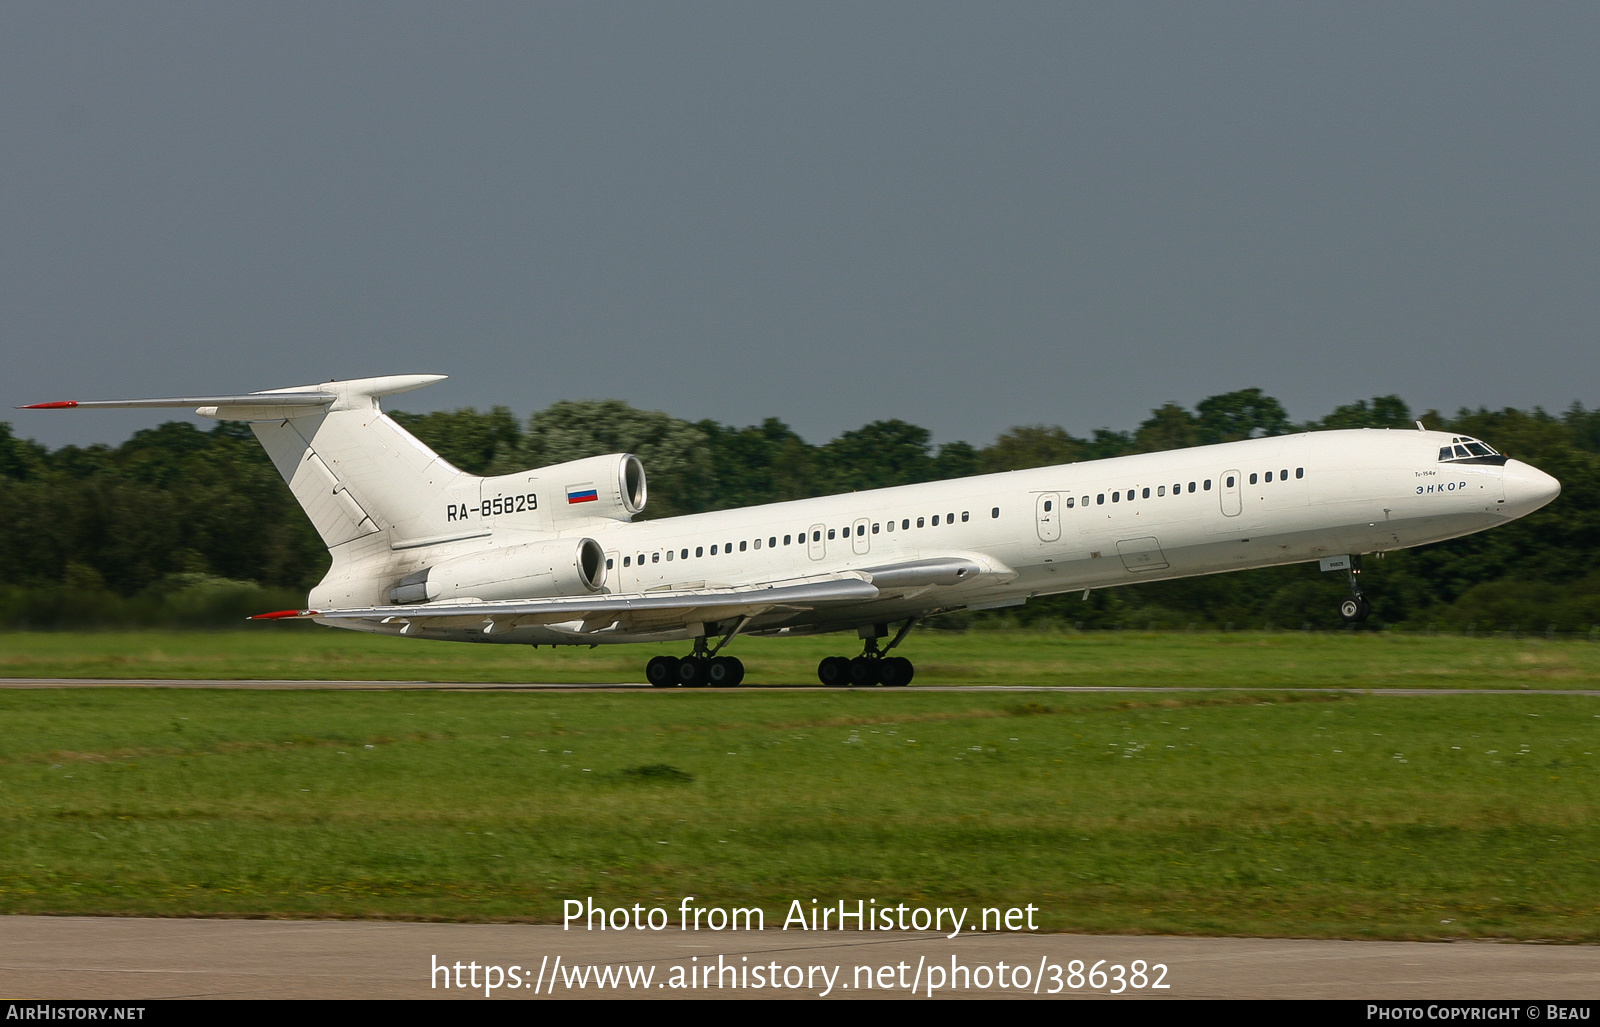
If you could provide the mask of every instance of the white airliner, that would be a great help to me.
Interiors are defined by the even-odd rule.
[[[645,470],[634,455],[616,453],[490,478],[460,472],[383,414],[377,400],[440,381],[442,375],[404,375],[345,381],[233,396],[38,404],[34,407],[191,407],[204,417],[248,421],[330,551],[332,566],[303,609],[261,616],[306,618],[342,628],[433,639],[559,646],[692,640],[690,656],[651,658],[645,674],[654,686],[738,685],[744,666],[720,651],[738,635],[799,635],[854,630],[865,643],[863,655],[823,659],[817,674],[825,685],[905,685],[914,675],[909,659],[889,655],[919,621],[934,614],[1015,606],[1037,596],[1316,560],[1347,575],[1352,595],[1340,607],[1345,620],[1363,620],[1369,608],[1359,589],[1360,557],[1467,535],[1532,513],[1561,491],[1555,478],[1468,437],[1426,430],[1343,430],[1280,436],[639,522],[647,498]]]

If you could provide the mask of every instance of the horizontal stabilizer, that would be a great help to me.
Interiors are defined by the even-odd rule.
[[[98,401],[61,401],[24,405],[16,409],[116,408],[186,408],[239,406],[284,408],[325,406],[332,403],[337,397],[329,393],[309,391],[262,393],[227,396],[211,396],[153,399]]]
[[[398,375],[328,382],[321,385],[301,386],[238,395],[202,396],[128,400],[62,401],[25,405],[17,409],[124,408],[197,408],[212,416],[234,410],[254,415],[260,412],[285,413],[295,408],[329,407],[336,404],[349,405],[410,391],[442,380],[447,376],[435,374]],[[263,419],[258,416],[243,416],[243,420]]]

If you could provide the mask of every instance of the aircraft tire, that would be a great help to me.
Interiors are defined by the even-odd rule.
[[[733,657],[716,657],[709,661],[706,673],[707,683],[713,687],[738,687],[744,675],[744,669],[741,661]]]
[[[902,657],[886,657],[881,661],[880,674],[881,683],[885,686],[894,687],[900,687],[909,684],[914,675],[914,667],[909,659]]]
[[[678,671],[678,681],[682,686],[691,688],[704,687],[707,683],[709,661],[703,657],[691,657],[682,658],[679,664]]]
[[[823,685],[831,687],[842,687],[850,684],[850,659],[835,656],[823,659],[818,665],[818,677]]]
[[[861,655],[850,660],[849,671],[850,684],[857,687],[869,687],[878,685],[881,679],[880,674],[880,660]]]
[[[680,661],[678,657],[663,655],[658,655],[648,662],[646,668],[646,676],[649,683],[654,687],[662,688],[678,686],[679,682],[678,674]]]
[[[1366,620],[1370,614],[1370,605],[1364,597],[1352,597],[1343,601],[1340,606],[1340,616],[1347,623],[1358,623]]]

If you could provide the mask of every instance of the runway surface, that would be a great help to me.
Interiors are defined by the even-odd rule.
[[[441,690],[468,691],[655,691],[646,683],[503,683],[404,681],[184,679],[132,678],[0,678],[0,688],[21,689],[113,687],[285,690]],[[913,685],[884,691],[1107,693],[1257,692],[1279,693],[1289,691],[1395,696],[1464,695],[1549,695],[1600,697],[1600,689],[1515,689],[1302,687],[1288,686],[1246,687],[1208,686],[1169,687],[1157,686]],[[819,685],[745,684],[732,692],[783,690],[841,691]]]
[[[781,931],[772,921],[764,932],[565,931],[559,926],[315,921],[207,920],[0,916],[0,994],[11,999],[311,998],[483,1000],[493,967],[500,967],[503,983],[492,998],[908,998],[914,973],[920,997],[943,972],[933,996],[1043,998],[1060,983],[1058,997],[1107,997],[1122,966],[1126,998],[1593,999],[1600,997],[1600,947],[1467,942],[1435,943],[1005,934],[961,934]],[[655,969],[649,984],[598,986],[595,969],[601,967]],[[683,981],[706,966],[723,967],[722,986],[671,987],[674,967]],[[786,987],[752,987],[751,966],[772,967],[765,976],[795,983]],[[1088,975],[1100,959],[1111,976],[1095,987]],[[1142,987],[1131,984],[1134,960],[1146,963]],[[1082,961],[1081,978],[1071,976],[1072,960]],[[457,961],[467,988],[454,986]],[[582,971],[587,985],[564,985]],[[524,986],[510,988],[512,965]]]

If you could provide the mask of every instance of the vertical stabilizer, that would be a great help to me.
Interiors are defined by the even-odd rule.
[[[299,394],[311,388],[333,397],[325,406],[294,408],[287,417],[279,410],[270,420],[250,418],[253,430],[329,549],[386,530],[394,546],[449,537],[448,507],[464,489],[476,500],[478,478],[455,468],[381,412],[379,398],[431,384],[444,376],[414,375],[351,380],[280,391]],[[199,412],[217,418],[241,419],[239,406],[219,405]]]

